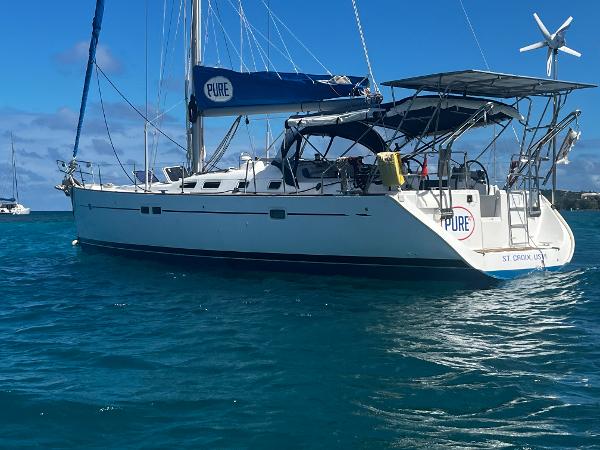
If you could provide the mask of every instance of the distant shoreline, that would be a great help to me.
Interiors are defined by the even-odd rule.
[[[600,197],[583,199],[581,197],[584,192],[580,191],[571,191],[557,190],[555,202],[557,209],[564,211],[591,210],[600,210]],[[543,190],[542,193],[548,200],[551,200],[551,190]]]

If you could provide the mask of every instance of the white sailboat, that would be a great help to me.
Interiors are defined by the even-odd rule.
[[[81,246],[208,262],[223,261],[243,267],[342,273],[389,273],[396,277],[509,279],[535,270],[558,270],[572,259],[575,241],[567,222],[539,190],[546,171],[553,174],[559,157],[549,155],[564,131],[567,141],[577,127],[578,109],[562,115],[569,94],[593,85],[475,70],[441,73],[383,82],[391,91],[391,102],[368,90],[366,78],[259,72],[251,73],[202,66],[200,47],[200,0],[193,0],[190,117],[191,138],[189,167],[166,167],[160,182],[146,165],[132,185],[116,185],[86,180],[83,173],[94,173],[93,164],[75,159],[87,93],[85,88],[73,160],[59,163],[66,175],[60,187],[71,199]],[[205,159],[203,132],[205,118],[230,115],[243,116],[286,111],[294,113],[287,121],[277,156],[269,158],[241,156],[239,167],[220,170],[215,167],[236,130],[239,117],[211,158]],[[506,181],[499,185],[492,183],[480,159],[507,129],[520,129]],[[459,140],[468,133],[487,127],[500,129],[489,143],[478,149],[476,157],[460,148]],[[103,0],[98,0],[86,82],[88,86],[103,12]],[[541,117],[533,117],[533,102],[547,104]],[[348,146],[334,157],[331,149],[340,141]],[[359,147],[363,156],[350,156]],[[397,96],[402,88],[410,94]]]
[[[30,208],[27,208],[21,204],[19,202],[18,182],[16,166],[16,158],[14,146],[14,141],[11,133],[11,158],[12,192],[12,196],[8,198],[0,198],[0,214],[21,215],[26,215],[30,213]]]

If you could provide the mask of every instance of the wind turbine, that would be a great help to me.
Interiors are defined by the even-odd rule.
[[[547,75],[549,78],[553,72],[555,80],[557,77],[557,73],[556,64],[559,50],[577,57],[581,57],[581,53],[566,46],[565,34],[573,19],[571,16],[561,25],[555,33],[551,34],[549,32],[537,14],[535,12],[533,16],[544,38],[544,40],[527,46],[520,49],[520,52],[524,52],[544,47],[548,47],[547,56]]]

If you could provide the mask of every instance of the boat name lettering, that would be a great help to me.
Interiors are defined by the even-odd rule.
[[[218,76],[210,79],[205,83],[204,88],[204,93],[207,98],[212,101],[217,102],[226,102],[230,100],[233,96],[233,88],[232,84],[228,78],[222,76]]]
[[[445,219],[445,223],[444,225],[446,230],[457,231],[469,231],[470,217],[468,216],[453,216],[453,217]]]
[[[444,229],[454,234],[458,240],[464,240],[470,237],[473,233],[475,226],[474,218],[471,212],[466,208],[459,206],[455,206],[453,209],[454,213],[452,217],[442,219],[441,224]]]
[[[542,261],[548,258],[545,253],[536,252],[534,253],[521,253],[509,255],[502,256],[502,262],[507,262],[528,261]]]

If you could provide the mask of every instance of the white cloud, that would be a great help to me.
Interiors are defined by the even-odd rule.
[[[75,66],[83,68],[87,62],[89,54],[89,42],[84,41],[80,41],[70,48],[60,53],[56,54],[54,58],[56,62],[63,66],[72,67],[70,66]],[[98,44],[96,52],[96,59],[100,67],[107,73],[117,74],[123,72],[123,67],[121,63],[112,53],[108,46],[102,44]]]
[[[8,155],[7,151],[2,152],[2,148],[10,148],[10,131],[14,133],[21,197],[22,202],[35,210],[69,209],[70,205],[64,194],[53,188],[62,180],[62,174],[58,171],[56,160],[69,160],[72,153],[78,113],[64,106],[51,113],[38,113],[8,108],[0,108],[0,154]],[[80,143],[79,159],[104,164],[102,171],[103,180],[124,183],[126,178],[116,161],[107,136],[99,105],[91,104],[88,109]],[[140,168],[143,160],[143,122],[140,118],[129,114],[124,110],[114,106],[115,114],[108,117],[112,138],[116,149],[122,161],[129,161],[128,172],[132,169],[132,164],[137,161],[136,166]],[[186,158],[182,150],[173,151],[174,145],[161,136],[157,161],[173,161],[178,164]],[[178,142],[185,142],[183,123],[175,123],[174,118],[163,125],[162,130]],[[4,172],[0,166],[0,176]],[[7,162],[0,159],[0,164]]]

